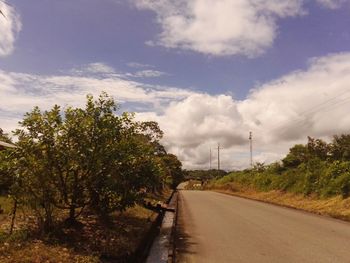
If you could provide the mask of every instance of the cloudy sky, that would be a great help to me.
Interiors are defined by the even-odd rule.
[[[295,143],[305,143],[307,135],[329,139],[332,135],[349,132],[350,126],[350,0],[105,0],[7,0],[7,4],[0,1],[0,62],[0,127],[8,132],[16,128],[24,113],[36,105],[48,110],[53,104],[80,106],[84,104],[86,94],[98,95],[102,91],[106,91],[120,103],[122,111],[135,111],[139,120],[157,120],[165,133],[163,141],[168,151],[178,155],[186,168],[208,169],[209,165],[209,150],[213,150],[213,166],[217,166],[214,149],[220,142],[222,167],[229,170],[243,168],[249,166],[249,131],[253,132],[254,160],[268,163],[282,158]]]

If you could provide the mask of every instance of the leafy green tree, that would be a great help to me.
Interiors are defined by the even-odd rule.
[[[317,158],[324,161],[330,156],[330,146],[324,141],[320,139],[316,139],[309,137],[308,136],[307,151],[308,149],[309,158]]]
[[[350,134],[343,134],[339,136],[335,135],[330,146],[331,155],[333,160],[338,160],[349,161],[350,159]]]
[[[5,148],[7,149],[4,149],[0,150],[0,194],[2,194],[7,193],[9,189],[13,182],[13,178],[8,168],[14,149],[10,148],[10,149]],[[2,141],[8,143],[12,143],[12,142],[8,135],[4,133],[4,132],[0,127],[0,141]]]
[[[32,112],[26,114],[23,121],[19,123],[25,129],[18,129],[15,133],[18,138],[18,147],[16,151],[16,158],[13,168],[13,172],[17,178],[16,191],[13,191],[21,201],[30,205],[36,212],[39,222],[40,227],[45,231],[49,231],[53,228],[54,220],[53,216],[54,210],[54,204],[58,196],[58,189],[54,187],[54,182],[57,170],[56,161],[61,157],[57,151],[57,139],[60,135],[60,128],[62,124],[62,119],[60,115],[60,110],[58,106],[54,106],[52,110],[42,113],[38,107],[35,107]]]
[[[68,107],[63,113],[56,104],[51,110],[43,112],[37,107],[25,115],[24,120],[20,123],[23,129],[18,129],[15,133],[18,138],[18,147],[12,171],[17,179],[17,197],[31,206],[37,213],[40,225],[45,231],[50,231],[54,224],[54,214],[56,210],[67,210],[69,213],[68,222],[74,222],[80,211],[87,206],[103,217],[116,210],[122,211],[131,206],[143,198],[145,189],[151,189],[155,186],[161,186],[166,177],[166,171],[171,171],[171,175],[175,178],[180,177],[181,163],[174,157],[170,158],[171,162],[164,162],[163,157],[167,156],[163,146],[159,142],[163,134],[156,122],[135,122],[132,114],[124,113],[120,116],[116,114],[117,106],[114,100],[103,92],[98,99],[94,100],[92,96],[88,96],[85,109]]]
[[[3,131],[4,130],[0,128],[0,141],[6,142],[8,143],[12,143],[12,141],[8,135],[9,134],[7,134]]]
[[[307,147],[301,144],[298,144],[290,148],[289,152],[285,158],[283,159],[282,160],[283,165],[288,168],[295,167],[296,167],[302,163],[304,163],[308,161],[309,157],[309,153]]]
[[[167,178],[169,179],[171,187],[175,190],[179,183],[181,183],[184,179],[184,175],[182,169],[182,165],[181,163],[175,155],[171,154],[167,154],[162,158],[165,165],[167,174]]]

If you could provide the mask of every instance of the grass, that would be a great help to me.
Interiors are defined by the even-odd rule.
[[[3,232],[8,231],[9,227],[9,216],[12,210],[13,203],[11,199],[5,196],[0,196],[0,210],[2,210],[0,214],[0,233]],[[0,235],[1,236],[1,233]],[[1,238],[0,239],[1,241]]]
[[[342,198],[341,196],[337,196],[328,198],[320,198],[316,196],[306,196],[301,194],[291,193],[276,190],[264,192],[253,189],[248,187],[244,187],[236,183],[227,183],[219,186],[217,185],[213,188],[208,188],[211,190],[236,196],[248,198],[265,202],[284,206],[303,210],[318,214],[332,217],[348,221],[350,221],[350,198]]]
[[[3,243],[5,244],[0,248],[0,261],[4,263],[30,263],[41,262],[64,263],[62,262],[91,263],[100,262],[97,256],[84,255],[77,253],[71,249],[61,246],[49,246],[40,240],[33,240],[29,243],[23,244],[20,243],[16,244]]]
[[[19,214],[16,222],[17,226],[15,231],[10,237],[8,234],[8,226],[0,230],[0,262],[3,263],[55,262],[84,262],[88,263],[103,262],[126,262],[128,257],[133,254],[157,217],[157,213],[140,205],[136,205],[122,213],[116,212],[111,215],[111,220],[107,223],[102,221],[97,217],[92,214],[84,213],[79,219],[81,225],[74,228],[59,228],[59,231],[49,236],[40,236],[32,229],[26,229],[26,225],[21,222],[26,220],[23,215]],[[155,201],[157,200],[164,201],[169,198],[171,191],[167,190],[163,194],[150,196],[149,199]],[[6,212],[11,211],[11,202],[5,197],[1,197],[0,202],[6,208]],[[9,224],[9,217],[5,215],[1,222],[2,226]]]
[[[185,188],[185,189],[190,190],[188,189],[195,190],[201,190],[202,188],[202,186],[201,181],[197,180],[189,180],[186,185]]]
[[[5,196],[0,196],[0,209],[1,207],[4,211],[4,214],[9,214],[11,211],[13,204],[12,200],[9,198]]]

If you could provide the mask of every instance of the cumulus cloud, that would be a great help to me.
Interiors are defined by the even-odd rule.
[[[213,166],[216,167],[216,146],[220,142],[221,152],[221,167],[229,170],[243,168],[249,166],[249,131],[253,132],[254,161],[270,163],[283,157],[291,146],[297,143],[305,143],[307,136],[329,139],[333,134],[349,133],[350,117],[347,113],[350,105],[350,53],[340,53],[311,59],[306,70],[296,71],[254,88],[244,100],[237,100],[227,95],[210,95],[172,87],[152,86],[114,76],[102,77],[106,70],[97,70],[102,72],[100,76],[83,75],[43,76],[21,73],[0,71],[0,98],[3,98],[0,105],[1,126],[7,130],[16,126],[16,122],[24,112],[36,105],[46,109],[54,104],[80,106],[84,103],[86,93],[97,95],[103,90],[114,96],[120,101],[127,102],[122,109],[128,111],[134,102],[139,106],[137,115],[138,120],[153,120],[158,122],[164,133],[163,143],[168,151],[178,155],[186,168],[209,169],[209,152],[212,148]]]
[[[174,48],[193,51],[205,54],[217,56],[234,55],[243,55],[249,57],[255,57],[260,55],[272,46],[278,34],[278,24],[279,20],[302,15],[306,15],[308,11],[305,6],[306,0],[223,0],[219,1],[203,0],[180,0],[176,1],[168,0],[132,0],[136,7],[142,10],[151,10],[156,14],[157,20],[162,32],[153,40],[147,41],[146,44],[154,46],[158,45],[170,48]],[[349,0],[313,0],[327,8],[336,9]]]
[[[318,136],[324,136],[329,134],[333,131],[344,132],[349,128],[348,117],[343,115],[349,105],[350,93],[350,53],[343,53],[341,54],[331,55],[310,60],[310,64],[307,71],[297,71],[266,84],[252,91],[248,98],[240,103],[239,108],[245,120],[249,120],[249,125],[253,128],[262,131],[267,129],[269,131],[265,138],[266,142],[272,142],[276,139],[291,140],[302,138],[306,134]]]
[[[283,18],[296,16],[304,13],[302,6],[303,0],[225,0],[221,1],[199,0],[182,0],[178,1],[164,0],[159,1],[145,0],[134,0],[138,8],[153,10],[157,15],[157,21],[161,27],[162,31],[155,43],[170,48],[178,48],[213,55],[231,55],[242,54],[250,57],[259,55],[272,45],[277,33],[277,20]]]
[[[350,117],[347,113],[350,105],[350,53],[340,53],[310,60],[308,69],[304,71],[296,71],[253,89],[245,100],[234,100],[231,96],[223,95],[212,96],[204,94],[194,94],[181,101],[171,103],[162,114],[148,113],[139,114],[139,119],[153,119],[158,121],[165,134],[164,142],[169,150],[179,155],[186,167],[195,168],[209,168],[209,148],[215,149],[219,142],[221,146],[222,166],[226,169],[237,169],[249,166],[249,131],[253,131],[254,160],[268,163],[282,158],[287,152],[290,147],[297,143],[305,143],[307,136],[329,139],[333,134],[348,133],[350,128]],[[216,159],[213,152],[213,161]]]
[[[17,122],[23,115],[27,111],[29,111],[36,105],[43,109],[48,109],[55,104],[62,105],[83,106],[86,94],[91,94],[97,96],[103,91],[115,97],[118,102],[122,104],[128,104],[129,108],[136,104],[138,109],[143,110],[151,108],[154,111],[163,111],[163,105],[173,101],[182,100],[193,93],[190,91],[173,87],[155,86],[148,85],[143,83],[129,80],[122,75],[115,75],[115,70],[101,63],[95,63],[72,70],[70,74],[62,75],[37,75],[15,72],[7,72],[0,69],[0,96],[1,100],[0,109],[0,114],[1,128],[8,131],[14,128]]]
[[[0,9],[3,14],[4,15],[0,15],[0,56],[5,56],[9,55],[13,52],[14,48],[14,44],[18,34],[21,30],[22,26],[21,20],[19,15],[13,7],[5,3],[0,1]]]

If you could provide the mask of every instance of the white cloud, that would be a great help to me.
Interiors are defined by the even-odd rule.
[[[167,73],[155,70],[141,70],[143,71],[139,71],[131,75],[135,76],[133,77],[146,78],[151,78],[160,77],[166,75],[167,75]]]
[[[222,0],[218,1],[206,0],[180,0],[176,1],[170,0],[130,0],[140,9],[151,10],[156,14],[157,22],[160,26],[161,32],[154,40],[147,41],[146,44],[153,46],[158,45],[170,48],[174,48],[193,51],[205,54],[217,56],[234,55],[243,55],[249,57],[255,57],[263,53],[272,46],[278,34],[279,29],[278,24],[279,20],[302,15],[306,15],[308,12],[304,6],[307,0]],[[344,3],[349,3],[349,0],[313,0],[327,8],[334,9],[339,8]]]
[[[83,68],[83,72],[100,73],[108,73],[106,74],[116,73],[114,69],[114,68],[111,67],[103,63],[91,63],[89,64]]]
[[[69,70],[68,74],[75,76],[81,76],[85,77],[88,76],[102,79],[112,77],[110,78],[116,77],[120,78],[124,78],[127,76],[124,74],[118,73],[114,68],[104,63],[100,62],[95,62],[97,63],[91,63],[78,67],[72,68],[74,69]]]
[[[0,57],[9,55],[13,52],[14,48],[14,44],[18,34],[21,30],[22,26],[21,20],[19,15],[13,7],[4,3],[0,1],[0,9],[3,14],[4,15],[0,15]]]
[[[297,143],[305,143],[307,136],[327,138],[335,134],[350,133],[350,116],[348,112],[350,101],[350,53],[340,53],[310,60],[308,68],[303,71],[296,71],[252,89],[245,100],[236,100],[227,95],[208,95],[177,88],[152,86],[118,77],[94,77],[87,75],[42,76],[0,71],[0,116],[1,127],[8,131],[14,127],[16,122],[24,112],[30,110],[35,104],[45,109],[49,108],[54,104],[80,106],[84,103],[86,93],[97,95],[102,91],[106,91],[120,101],[130,103],[123,106],[123,110],[129,110],[128,107],[134,103],[141,107],[136,117],[141,120],[157,120],[165,134],[163,142],[168,151],[178,155],[186,168],[209,168],[209,148],[213,149],[213,168],[216,164],[216,149],[218,141],[221,146],[221,166],[225,169],[236,169],[249,166],[249,150],[248,137],[249,131],[253,131],[254,161],[271,162],[284,156],[290,147]]]
[[[138,82],[128,80],[115,74],[114,68],[110,68],[100,63],[96,63],[82,67],[78,70],[73,70],[73,73],[65,75],[56,75],[52,76],[28,74],[24,73],[0,71],[0,116],[1,128],[8,131],[13,128],[26,111],[30,111],[36,105],[43,109],[49,109],[55,104],[61,105],[84,106],[86,94],[91,94],[97,97],[103,90],[117,99],[118,103],[133,103],[143,110],[151,108],[152,110],[163,111],[163,105],[172,101],[181,100],[193,93],[190,91],[172,87],[154,86],[148,85]],[[14,121],[11,124],[10,118]]]
[[[157,21],[160,25],[162,31],[155,43],[170,48],[177,48],[194,51],[206,54],[217,55],[231,55],[242,54],[250,57],[258,55],[262,53],[272,45],[277,33],[277,19],[296,16],[304,13],[302,6],[303,0],[224,0],[220,1],[202,0],[182,0],[178,1],[164,0],[157,1],[147,0],[134,0],[138,8],[153,10],[157,15]]]
[[[350,1],[348,0],[315,0],[322,5],[327,8],[334,9],[340,8],[344,3],[350,3]]]
[[[326,139],[335,134],[350,133],[350,117],[347,113],[350,105],[350,53],[340,53],[310,60],[309,68],[305,71],[297,71],[253,89],[246,99],[238,101],[229,96],[223,95],[211,96],[203,94],[194,94],[183,100],[171,103],[166,109],[163,114],[147,113],[140,114],[139,119],[156,119],[165,133],[164,143],[171,152],[179,155],[186,167],[195,168],[209,168],[209,148],[215,149],[216,145],[219,141],[222,148],[222,166],[226,169],[241,168],[249,165],[249,143],[248,139],[249,131],[253,132],[255,156],[253,160],[267,163],[282,158],[287,152],[290,147],[297,143],[306,143],[306,136],[320,137]],[[213,152],[213,159],[216,160],[215,156]]]
[[[151,68],[155,66],[153,66],[148,64],[144,64],[136,62],[130,62],[126,64],[128,65],[127,66],[131,67],[132,68]]]

